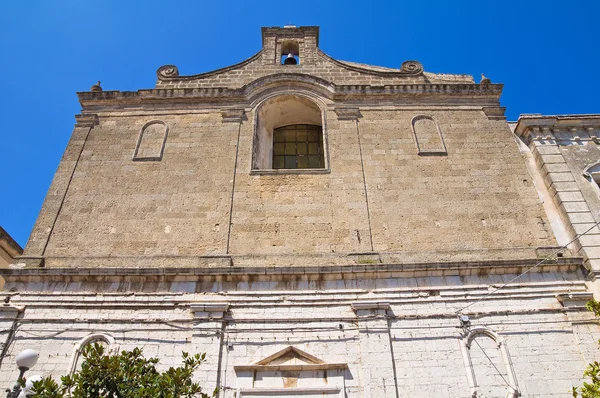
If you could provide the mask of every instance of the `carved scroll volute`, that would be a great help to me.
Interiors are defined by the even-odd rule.
[[[158,79],[164,80],[167,79],[175,78],[179,76],[179,72],[177,67],[174,65],[165,65],[160,67],[157,71],[157,75]]]
[[[421,63],[417,61],[405,61],[404,63],[403,61],[401,68],[400,67],[401,72],[413,74],[419,74],[423,72],[423,67]]]

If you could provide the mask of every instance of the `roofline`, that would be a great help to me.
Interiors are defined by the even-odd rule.
[[[23,253],[23,249],[0,225],[0,248],[7,252],[11,257],[15,257],[20,255]]]
[[[560,126],[579,127],[600,126],[600,114],[571,114],[553,115],[531,114],[521,114],[517,121],[511,123],[516,123],[515,134],[523,137],[531,127],[545,127]]]
[[[260,58],[263,53],[262,49],[249,58],[238,63],[228,66],[210,71],[191,75],[180,75],[177,66],[173,65],[162,65],[156,72],[158,80],[163,81],[185,81],[205,79],[223,73],[241,68]],[[363,67],[347,64],[346,62],[337,60],[318,49],[318,54],[338,66],[347,70],[358,72],[365,74],[386,77],[394,77],[417,76],[423,74],[424,70],[420,62],[413,60],[404,61],[398,70],[391,69],[387,71],[374,70],[367,67]]]

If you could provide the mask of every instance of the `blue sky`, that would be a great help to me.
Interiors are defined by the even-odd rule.
[[[261,47],[260,26],[317,25],[321,27],[320,48],[336,59],[394,67],[406,60],[419,60],[429,72],[472,74],[478,82],[481,71],[494,81],[506,84],[502,98],[509,120],[514,120],[522,113],[562,114],[571,113],[600,113],[600,28],[598,23],[600,1],[495,1],[388,1],[328,1],[145,1],[39,0],[35,1],[3,1],[0,5],[1,102],[0,161],[3,178],[0,199],[0,223],[21,245],[25,245],[72,130],[75,115],[80,109],[75,92],[88,90],[99,79],[105,90],[131,91],[154,86],[158,67],[165,64],[176,64],[181,74],[195,74],[236,63],[256,53]]]

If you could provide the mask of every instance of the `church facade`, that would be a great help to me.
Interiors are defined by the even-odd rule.
[[[262,28],[262,50],[239,64],[199,75],[182,75],[172,64],[158,68],[156,88],[133,92],[103,91],[100,84],[78,94],[82,109],[24,253],[3,274],[9,302],[0,309],[3,338],[1,381],[8,387],[15,380],[14,357],[26,347],[40,351],[40,361],[29,373],[57,376],[76,370],[84,345],[100,340],[114,351],[139,347],[166,366],[180,364],[181,352],[206,353],[207,360],[196,377],[208,391],[220,386],[219,397],[494,397],[569,397],[572,385],[578,385],[585,365],[597,357],[598,325],[584,305],[592,297],[600,264],[599,191],[596,181],[600,119],[595,116],[565,119],[522,116],[516,124],[508,124],[499,101],[503,85],[466,76],[427,73],[418,61],[405,61],[397,70],[336,60],[319,49],[318,27]]]

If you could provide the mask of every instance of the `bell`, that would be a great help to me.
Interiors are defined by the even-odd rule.
[[[284,65],[295,65],[297,64],[297,60],[295,59],[293,54],[290,51],[287,56],[285,60],[284,61]]]

